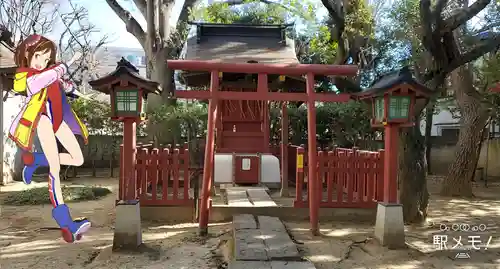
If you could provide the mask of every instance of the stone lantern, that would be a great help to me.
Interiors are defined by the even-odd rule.
[[[379,202],[377,209],[377,213],[375,229],[375,236],[382,244],[391,248],[405,247],[404,227],[402,206],[398,200],[398,161],[399,139],[399,131],[401,127],[411,127],[415,125],[417,116],[414,111],[416,105],[420,107],[427,103],[432,91],[414,79],[409,69],[406,67],[381,77],[368,89],[356,95],[357,99],[365,101],[371,104],[372,112],[372,118],[371,122],[373,127],[384,127],[384,145],[385,152],[384,156],[383,201]]]
[[[141,244],[142,240],[139,199],[136,194],[137,186],[137,180],[135,171],[136,159],[136,125],[145,119],[146,100],[148,94],[160,94],[159,84],[149,80],[140,76],[138,69],[123,58],[117,63],[116,69],[107,75],[96,80],[88,82],[95,90],[101,92],[110,96],[111,112],[111,119],[124,122],[123,139],[123,150],[120,157],[120,165],[123,172],[120,179],[120,184],[123,184],[124,192],[120,192],[116,205],[116,221],[113,244],[114,248],[120,248],[131,249],[135,248]]]

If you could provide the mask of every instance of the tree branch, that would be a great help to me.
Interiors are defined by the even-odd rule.
[[[136,6],[144,17],[145,19],[147,15],[145,14],[147,13],[146,10],[146,4],[147,6],[146,2],[148,1],[144,0],[133,0]]]
[[[432,21],[433,23],[431,10],[430,8],[431,4],[430,0],[421,0],[420,3],[420,18],[422,26],[423,32],[421,35],[422,37],[422,43],[424,47],[434,55],[434,47],[432,38],[433,34],[432,27]]]
[[[150,0],[148,2],[147,0],[146,11],[147,33],[146,41],[146,45],[147,47],[146,52],[153,52],[156,46],[156,34],[155,17],[155,13],[154,2],[156,1]]]
[[[471,6],[458,9],[457,11],[443,22],[442,26],[438,29],[435,29],[442,34],[448,32],[450,32],[465,24],[469,20],[471,19],[484,9],[489,3],[490,5],[491,0],[476,0]]]
[[[169,22],[172,15],[172,11],[175,4],[175,0],[160,0],[159,7],[159,24],[158,28],[159,28],[160,37],[163,41],[169,38],[173,27],[170,26],[170,22]]]
[[[185,0],[184,3],[184,4],[178,18],[177,22],[178,26],[180,23],[187,22],[189,18],[189,12],[193,6],[197,3],[198,0]]]
[[[106,0],[106,2],[119,18],[125,23],[127,31],[136,37],[136,38],[143,48],[146,49],[146,34],[140,25],[134,17],[127,11],[115,0]]]
[[[434,80],[438,77],[443,80],[448,74],[452,72],[457,68],[461,66],[474,61],[486,54],[498,50],[500,47],[500,34],[499,34],[487,40],[483,40],[480,45],[478,45],[474,48],[464,53],[457,57],[445,67],[440,70],[436,71],[432,71],[427,73],[423,76],[424,81],[429,81]]]

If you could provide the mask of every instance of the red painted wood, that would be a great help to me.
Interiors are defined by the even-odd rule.
[[[321,203],[323,200],[323,186],[324,178],[326,171],[326,169],[327,165],[325,165],[327,160],[326,156],[325,156],[323,151],[320,150],[322,149],[318,149],[317,155],[317,159],[318,165],[316,170],[318,183],[317,186],[318,189],[317,192],[319,194],[317,198]]]
[[[158,200],[157,195],[158,176],[159,170],[160,170],[158,165],[159,157],[159,150],[155,147],[151,152],[150,156],[150,160],[148,174],[148,180],[150,180],[151,184],[152,200]]]
[[[382,165],[380,157],[380,152],[373,152],[345,149],[336,149],[327,154],[323,151],[319,151],[317,161],[316,170],[322,175],[322,171],[326,171],[327,187],[327,194],[326,199],[319,202],[320,207],[360,208],[373,208],[380,199],[377,199],[375,192],[376,189],[384,186],[375,180],[380,170],[377,167]],[[300,198],[297,187],[296,199],[294,202],[294,207],[305,207],[309,204],[308,199],[304,200]],[[297,186],[302,182],[297,180]]]
[[[213,70],[217,70],[220,72],[243,73],[261,73],[287,75],[303,75],[309,73],[313,73],[319,75],[355,76],[358,71],[358,67],[355,65],[333,65],[311,64],[274,64],[252,63],[226,63],[214,61],[192,60],[168,60],[167,65],[169,69],[192,71],[205,71],[210,72]]]
[[[262,107],[263,109],[262,114],[262,118],[263,118],[261,127],[263,135],[263,139],[262,143],[264,151],[267,152],[269,151],[270,135],[270,126],[269,121],[270,123],[269,114],[269,105],[268,101],[262,101]]]
[[[241,156],[235,155],[234,158],[235,165],[234,166],[234,180],[236,184],[259,184],[260,160],[260,156]],[[250,170],[246,171],[242,169],[243,159],[250,159]]]
[[[189,199],[190,180],[189,165],[190,165],[189,150],[186,148],[184,148],[181,159],[182,159],[183,182],[183,199]]]
[[[218,100],[217,98],[219,87],[219,82],[218,71],[211,71],[211,79],[210,90],[212,97],[209,101],[208,113],[207,134],[205,151],[204,162],[203,180],[200,207],[199,226],[200,230],[206,230],[208,225],[210,192],[212,180],[213,167],[214,149],[214,131],[216,115],[216,109]]]
[[[175,148],[172,157],[172,164],[173,170],[172,168],[173,187],[173,191],[172,189],[173,196],[173,200],[177,200],[178,199],[179,191],[179,169],[178,169],[180,165],[179,161],[179,157],[180,153],[178,148]]]
[[[162,198],[161,203],[166,203],[168,199],[168,186],[170,175],[170,165],[169,161],[170,149],[165,147],[162,151],[161,161],[160,166],[161,172],[162,178],[161,176],[162,186]]]
[[[137,155],[139,168],[137,172],[137,191],[138,195],[137,196],[142,200],[147,198],[146,194],[147,190],[147,178],[148,170],[147,172],[148,166],[148,149],[146,148],[140,148]]]
[[[385,127],[385,137],[384,135],[385,144],[384,148],[386,151],[386,155],[384,161],[384,202],[389,203],[398,203],[397,186],[397,173],[398,167],[399,135],[399,125],[390,124]]]
[[[339,167],[338,171],[339,177],[338,175],[337,185],[336,190],[337,188],[337,194],[336,201],[340,203],[342,203],[344,199],[343,196],[345,188],[345,184],[347,175],[347,155],[346,153],[342,151],[338,151],[337,153],[339,160]]]
[[[289,178],[288,175],[289,166],[288,161],[288,147],[289,129],[287,103],[283,102],[281,110],[281,134],[280,153],[281,181],[282,185],[285,180],[288,183]]]
[[[136,163],[136,156],[135,152],[136,148],[136,124],[135,119],[126,119],[124,121],[123,152],[124,160],[123,164],[124,168],[124,176],[126,184],[126,200],[136,200],[136,191],[137,187],[136,180],[135,171],[134,167]]]
[[[303,193],[302,194],[304,183],[304,170],[302,166],[302,168],[297,166],[297,162],[295,165],[296,169],[296,194],[294,204],[295,207],[300,207],[304,204]],[[302,160],[304,160],[304,156],[305,150],[301,147],[297,147],[296,150],[296,156],[302,156]]]
[[[308,161],[309,165],[308,174],[308,180],[310,203],[309,203],[311,231],[314,235],[319,234],[319,221],[318,217],[319,213],[319,203],[320,199],[318,191],[320,190],[315,167],[317,155],[316,150],[316,124],[315,91],[314,73],[310,72],[306,76],[306,94],[310,97],[307,103],[307,116],[308,138]]]
[[[218,99],[223,100],[247,100],[262,101],[266,100],[273,101],[307,101],[309,98],[307,93],[293,93],[271,92],[267,93],[251,92],[241,92],[225,91],[218,93]],[[212,98],[209,91],[199,90],[176,90],[174,94],[176,98],[208,100]],[[351,100],[351,94],[346,94],[316,93],[315,100],[319,102],[347,102]]]
[[[326,177],[327,193],[327,201],[332,201],[333,199],[333,192],[335,173],[335,163],[336,159],[333,151],[329,151],[328,153],[327,151],[327,173]]]
[[[123,144],[120,145],[120,150],[119,169],[119,189],[118,200],[124,200],[126,195],[125,192],[125,183],[126,185],[124,174],[124,159],[123,148]]]

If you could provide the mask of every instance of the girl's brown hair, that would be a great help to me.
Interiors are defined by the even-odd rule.
[[[16,49],[15,56],[15,62],[18,67],[30,67],[31,60],[35,53],[40,51],[44,52],[48,52],[50,49],[50,57],[47,67],[55,64],[56,56],[57,51],[54,42],[40,35],[33,34],[29,36],[18,45]]]

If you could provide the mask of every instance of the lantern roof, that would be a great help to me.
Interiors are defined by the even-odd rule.
[[[98,79],[88,82],[94,89],[98,91],[109,95],[111,89],[113,85],[119,85],[122,81],[126,81],[132,84],[149,93],[160,94],[161,90],[160,85],[156,82],[143,77],[139,74],[139,70],[132,64],[124,58],[122,57],[120,61],[118,61],[116,69],[112,72]]]
[[[391,72],[379,77],[372,85],[372,86],[357,94],[358,97],[362,99],[365,98],[379,96],[397,91],[401,91],[403,85],[407,85],[407,89],[413,90],[416,93],[417,97],[427,97],[431,95],[433,91],[421,83],[416,80],[413,76],[408,66],[406,66],[398,70]]]

